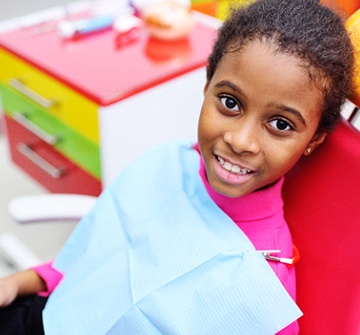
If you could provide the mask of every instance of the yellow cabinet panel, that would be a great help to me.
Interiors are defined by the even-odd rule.
[[[70,88],[55,79],[50,77],[43,72],[32,66],[16,56],[0,48],[0,62],[1,66],[0,77],[0,81],[26,96],[50,114],[65,123],[90,140],[98,144],[99,140],[98,113],[98,105]]]

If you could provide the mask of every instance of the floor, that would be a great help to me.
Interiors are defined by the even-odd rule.
[[[47,261],[52,259],[57,253],[63,243],[74,228],[75,223],[48,223],[21,225],[15,223],[10,217],[7,211],[7,204],[15,197],[21,195],[26,195],[41,194],[47,191],[36,182],[30,178],[11,162],[7,147],[6,132],[5,127],[0,120],[0,218],[0,243],[8,243],[10,238],[17,237],[21,242],[21,246],[29,249],[39,261]],[[10,6],[8,0],[0,0],[0,24],[15,17],[69,3],[65,0],[12,0]],[[17,269],[7,262],[5,255],[1,254],[0,261],[0,277],[12,272]],[[18,248],[13,251],[18,254],[23,251]],[[16,241],[12,244],[17,245]]]

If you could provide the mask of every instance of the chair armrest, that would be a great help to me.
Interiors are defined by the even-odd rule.
[[[25,223],[49,221],[78,221],[92,208],[97,198],[93,196],[76,194],[47,194],[43,195],[23,196],[14,198],[8,205],[8,210],[11,217],[18,223]]]
[[[24,270],[37,265],[41,264],[43,261],[36,256],[15,234],[8,232],[0,235],[0,247],[1,255],[10,265],[18,270]]]

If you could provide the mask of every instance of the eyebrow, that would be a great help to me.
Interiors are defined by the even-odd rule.
[[[230,81],[226,80],[219,81],[221,82],[216,83],[215,87],[217,88],[228,87],[232,89],[234,91],[245,96],[246,96],[246,93],[243,91],[236,85]]]

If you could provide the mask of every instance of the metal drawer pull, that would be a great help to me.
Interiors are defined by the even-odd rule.
[[[54,166],[43,158],[33,150],[32,149],[30,145],[24,143],[20,143],[18,144],[17,145],[17,150],[27,158],[48,174],[55,179],[59,179],[62,177],[66,170],[66,168],[58,168]]]
[[[55,145],[61,138],[61,136],[53,135],[48,133],[38,126],[29,120],[23,113],[19,112],[16,112],[12,114],[12,118],[15,120],[25,128],[40,138],[47,143],[51,145]]]
[[[13,78],[9,80],[9,85],[17,91],[38,104],[47,109],[48,109],[52,107],[57,103],[53,100],[50,100],[42,96],[31,89],[24,84],[21,80],[14,78]]]

